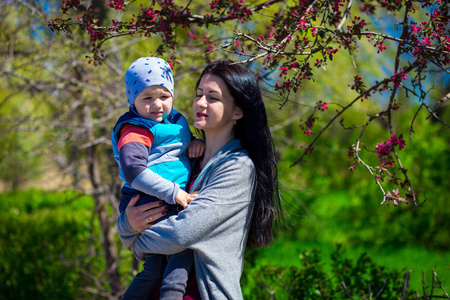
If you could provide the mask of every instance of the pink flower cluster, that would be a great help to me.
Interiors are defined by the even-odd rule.
[[[311,115],[310,117],[308,117],[306,122],[305,123],[308,128],[312,128],[314,123],[314,119]],[[300,129],[304,131],[304,134],[308,135],[312,135],[313,133],[314,132],[308,129],[305,129],[305,128],[302,123],[298,126],[300,127]],[[302,122],[302,119],[299,121]]]
[[[125,5],[124,0],[111,0],[111,1],[106,3],[106,5],[115,8],[116,10],[123,11],[125,7]]]
[[[230,4],[229,1],[217,0],[212,0],[209,4],[211,10],[213,11],[217,11],[221,9],[226,7],[230,9],[226,12],[230,19],[240,18],[241,23],[244,23],[246,19],[247,19],[253,14],[252,10],[247,8],[248,4],[243,1],[245,0],[238,0],[240,1],[232,0]]]
[[[368,24],[364,21],[366,20],[361,19],[361,17],[357,16],[355,16],[353,21],[352,22],[353,25],[352,26],[348,25],[347,28],[350,32],[355,31],[355,29],[363,30],[362,29]]]
[[[80,4],[80,0],[62,0],[62,7],[61,7],[63,14],[66,14],[69,9],[75,8],[79,6]]]
[[[381,53],[383,50],[388,49],[383,45],[382,41],[378,40],[377,40],[374,46],[374,47],[378,47],[378,49],[377,53]]]
[[[354,85],[351,86],[352,91],[353,90],[357,87],[361,85],[362,81],[361,80],[362,78],[358,76],[354,76]]]
[[[365,91],[365,86],[363,82],[362,83],[362,78],[358,76],[354,76],[354,84],[352,85],[349,84],[348,86],[350,86],[352,90],[356,90],[359,94],[363,94]],[[363,99],[362,97],[361,101],[370,97],[370,95],[369,93],[365,93]]]
[[[392,79],[393,82],[395,87],[398,88],[401,84],[401,82],[407,78],[407,75],[400,67],[398,72],[396,71],[395,70],[394,75]]]
[[[400,202],[404,202],[408,205],[409,204],[408,199],[400,196],[400,194],[399,189],[395,189],[393,190],[388,192],[385,196],[388,201],[393,203],[396,208],[400,203]]]
[[[399,109],[399,105],[397,104],[396,99],[392,99],[394,100],[390,103],[393,110],[397,110]]]
[[[382,0],[378,1],[381,5],[383,7],[391,11],[399,10],[404,4],[402,0]]]
[[[324,63],[324,61],[322,60],[316,59],[316,63],[314,65],[317,67],[321,67]]]
[[[96,44],[96,42],[103,40],[104,38],[107,34],[106,32],[98,28],[100,25],[100,21],[96,19],[96,14],[93,7],[89,7],[83,15],[78,17],[79,22],[80,25],[88,34],[92,43],[92,47],[94,47],[98,49],[100,48],[100,44]]]
[[[294,81],[290,79],[286,79],[288,80],[284,81],[282,85],[280,86],[278,82],[276,82],[275,87],[275,91],[285,89],[291,89],[295,87]],[[299,88],[300,87],[297,87],[297,91]]]
[[[326,102],[322,102],[324,103],[319,104],[319,110],[324,111],[328,108],[328,107]]]
[[[394,151],[394,147],[398,145],[399,149],[400,150],[401,150],[406,146],[406,142],[403,140],[402,136],[398,137],[392,134],[391,135],[391,139],[387,140],[389,141],[379,143],[376,147],[376,151],[381,161],[383,162],[385,157],[387,156]]]
[[[309,115],[304,123],[302,119],[300,119],[300,124],[299,126],[303,133],[307,135],[313,135],[313,131],[309,130],[312,129],[314,125],[315,121],[320,117],[315,116],[316,110],[324,112],[328,107],[327,103],[326,102],[318,101],[316,104],[314,111],[310,116]]]
[[[359,7],[360,11],[365,13],[369,15],[374,14],[375,10],[375,6],[371,4],[360,4]]]
[[[450,57],[449,53],[450,47],[450,37],[448,34],[448,29],[449,19],[448,15],[439,9],[435,9],[431,14],[427,12],[426,15],[430,16],[430,20],[418,23],[412,22],[410,26],[411,30],[408,39],[412,41],[415,46],[413,46],[408,49],[414,57],[420,58],[420,56],[426,56],[428,59],[430,54],[425,51],[425,47],[435,47],[436,43],[441,45],[441,51],[431,54],[436,57],[434,59],[443,61],[445,63],[450,63]],[[429,3],[426,3],[422,5],[422,7],[433,6]],[[429,27],[433,28],[433,31],[430,31]]]
[[[294,69],[294,70],[300,67],[297,61],[297,58],[293,57],[290,61],[283,64],[279,69],[280,72],[279,77],[283,77],[286,79],[281,85],[277,82],[275,85],[275,91],[281,90],[280,96],[282,94],[283,90],[288,90],[292,89],[299,90],[300,82],[301,84],[302,79],[307,79],[307,76],[300,76],[296,78],[287,78],[289,74],[289,71]],[[307,73],[311,70],[307,67],[302,67],[302,71],[306,73]],[[267,57],[270,58],[270,56]]]
[[[344,4],[345,0],[333,0],[335,1],[331,1],[330,4],[332,12],[330,20],[330,24],[336,24],[340,21],[342,17],[342,13],[340,10],[340,8],[344,6]]]
[[[302,19],[301,18],[298,22],[299,25],[301,29],[306,29],[307,25],[306,21]]]

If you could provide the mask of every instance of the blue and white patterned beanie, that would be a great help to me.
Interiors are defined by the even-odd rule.
[[[124,79],[126,84],[126,94],[129,105],[133,107],[135,99],[140,92],[149,86],[160,85],[166,87],[174,98],[174,87],[172,70],[167,62],[160,58],[156,57],[141,57],[132,63],[126,72]]]

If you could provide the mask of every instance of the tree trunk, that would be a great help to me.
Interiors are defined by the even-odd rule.
[[[110,227],[114,226],[110,221],[107,209],[107,195],[108,191],[102,188],[100,173],[96,151],[97,145],[92,145],[86,149],[87,161],[89,177],[93,190],[92,194],[96,205],[95,211],[99,219],[101,233],[102,243],[104,249],[106,264],[106,269],[108,277],[108,281],[111,287],[112,295],[117,295],[122,292],[122,286],[120,282],[120,275],[117,266],[117,254],[116,243],[114,243],[114,239],[115,231]],[[89,107],[85,105],[84,110],[84,119],[86,126],[86,134],[88,138],[87,140],[93,140],[94,136],[92,126],[88,125],[93,123],[91,121],[91,111]]]

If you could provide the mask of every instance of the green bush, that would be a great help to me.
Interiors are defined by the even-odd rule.
[[[300,261],[298,266],[281,267],[264,264],[260,265],[255,264],[258,257],[257,252],[251,250],[246,256],[247,263],[242,282],[244,298],[249,299],[384,299],[423,299],[417,292],[409,289],[409,272],[399,271],[395,269],[389,270],[376,264],[365,253],[356,259],[346,259],[344,248],[338,244],[331,256],[331,272],[329,272],[320,257],[317,249],[302,251],[299,256]],[[438,288],[437,278],[432,278],[432,287],[428,286],[423,290],[423,295],[427,294],[427,299],[442,298],[444,291]]]
[[[47,193],[40,191],[31,190],[26,192],[19,192],[0,194],[0,211],[2,215],[0,222],[0,294],[2,299],[70,299],[83,298],[83,287],[92,285],[92,278],[96,278],[100,272],[102,260],[96,253],[102,253],[98,237],[91,236],[92,228],[97,226],[93,213],[94,209],[92,199],[72,192],[56,193]],[[88,298],[93,299],[91,294]]]
[[[109,291],[109,287],[102,278],[106,278],[103,253],[99,237],[99,231],[92,198],[69,191],[53,193],[32,190],[28,191],[0,194],[0,211],[3,217],[0,221],[0,299],[102,299],[106,297],[94,296],[87,288]],[[342,246],[334,250],[325,248],[332,259],[321,259],[318,250],[301,250],[305,236],[296,236],[299,232],[293,231],[290,236],[278,236],[278,247],[267,249],[248,249],[246,253],[242,285],[245,299],[347,299],[342,282],[355,299],[373,296],[381,291],[377,299],[394,299],[402,295],[405,271],[397,272],[394,264],[387,264],[389,270],[382,266],[375,264],[366,254],[360,255],[358,259],[346,259]],[[132,254],[125,250],[120,256],[121,275],[126,274],[123,284],[127,286],[132,278],[130,268]],[[339,201],[337,196],[334,211],[352,210],[353,201],[344,205],[345,201]],[[404,299],[416,299],[411,290],[407,290]],[[329,205],[325,211],[335,217]],[[331,225],[329,234],[336,235],[342,228],[331,232]],[[289,265],[285,261],[281,266],[272,263],[289,260]],[[293,247],[298,254],[289,255]],[[315,210],[320,216],[320,210],[317,206]],[[313,227],[302,229],[314,231]],[[353,244],[347,241],[345,247]],[[269,254],[271,260],[264,258]],[[433,278],[431,284],[437,285]]]

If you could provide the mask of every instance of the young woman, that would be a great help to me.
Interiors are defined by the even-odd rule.
[[[272,226],[277,217],[282,217],[282,210],[278,190],[277,170],[272,139],[268,126],[266,113],[260,89],[255,75],[242,66],[228,61],[218,61],[210,64],[204,69],[197,84],[197,95],[193,104],[194,126],[205,134],[205,154],[196,166],[202,171],[193,174],[195,179],[190,190],[198,193],[197,198],[176,216],[171,217],[150,227],[149,223],[166,214],[162,203],[151,203],[139,206],[133,206],[137,199],[133,199],[118,220],[118,231],[124,245],[139,257],[143,257],[144,253],[153,253],[171,255],[190,248],[194,251],[195,269],[199,291],[202,299],[242,299],[240,284],[245,246],[267,246],[273,239]]]

